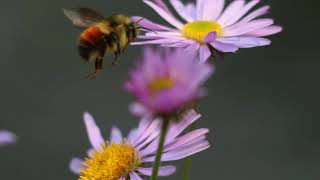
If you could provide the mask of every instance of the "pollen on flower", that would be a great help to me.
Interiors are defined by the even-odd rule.
[[[195,40],[199,42],[200,43],[205,43],[205,37],[211,32],[216,32],[219,38],[220,37],[221,37],[223,33],[223,28],[222,30],[221,25],[216,22],[212,21],[194,21],[184,25],[183,30],[182,30],[184,35],[186,38]]]
[[[149,89],[152,93],[156,93],[164,90],[170,89],[174,84],[173,80],[172,80],[169,78],[161,78],[156,80],[155,80],[150,83],[148,87]]]
[[[141,157],[132,145],[128,144],[114,144],[116,143],[109,144],[108,142],[105,144],[101,144],[102,150],[98,151],[98,150],[94,152],[90,158],[85,159],[84,166],[86,167],[81,170],[81,175],[78,180],[118,180],[121,176],[126,177],[130,171],[133,171],[137,166],[141,164]]]

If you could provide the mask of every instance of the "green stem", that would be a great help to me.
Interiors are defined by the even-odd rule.
[[[152,175],[150,179],[151,180],[156,180],[158,175],[158,171],[160,167],[161,162],[161,158],[164,147],[165,140],[166,136],[169,126],[169,119],[165,118],[164,120],[163,118],[162,125],[160,139],[156,155],[155,161],[153,165]]]
[[[191,156],[187,158],[186,158],[183,163],[182,178],[184,180],[189,180],[190,178],[190,173],[192,165],[192,158]],[[188,132],[192,131],[193,130],[194,130],[196,125],[194,124],[193,124],[188,128]]]

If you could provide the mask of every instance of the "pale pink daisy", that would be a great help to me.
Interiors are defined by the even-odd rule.
[[[144,52],[144,56],[141,62],[134,69],[130,71],[130,77],[128,81],[126,81],[125,86],[126,90],[131,93],[136,97],[136,102],[131,105],[131,111],[137,115],[152,115],[150,116],[164,115],[169,116],[174,114],[175,115],[187,108],[204,95],[204,90],[203,85],[213,73],[213,67],[208,63],[199,64],[195,58],[186,53],[180,48],[163,48],[157,49],[145,48]]]
[[[152,8],[165,20],[174,27],[169,27],[158,24],[145,19],[141,20],[141,16],[133,18],[140,21],[139,25],[155,32],[147,32],[143,35],[139,36],[140,39],[144,39],[144,41],[131,43],[136,45],[153,44],[159,44],[163,46],[182,47],[187,51],[192,54],[199,57],[200,62],[205,62],[211,55],[215,56],[219,52],[225,53],[234,52],[241,48],[250,48],[269,45],[271,41],[263,37],[278,33],[282,31],[282,27],[274,25],[273,19],[267,18],[258,18],[261,16],[267,14],[270,8],[269,6],[263,6],[255,10],[251,9],[260,2],[257,0],[252,0],[247,3],[243,0],[234,0],[224,10],[225,0],[197,0],[196,4],[192,3],[183,4],[180,0],[170,0],[171,4],[178,14],[182,17],[183,21],[178,20],[162,0],[144,0],[144,3]]]
[[[162,120],[154,120],[144,119],[140,121],[138,128],[132,130],[126,138],[122,138],[122,134],[117,127],[112,128],[109,141],[105,140],[102,136],[99,128],[96,124],[92,116],[88,113],[84,113],[84,120],[90,142],[92,146],[88,151],[87,157],[83,160],[79,158],[73,158],[70,163],[70,167],[71,171],[79,175],[79,180],[102,180],[124,180],[128,179],[135,180],[142,180],[142,177],[151,175],[152,171],[151,165],[154,161],[159,139],[160,129]],[[206,134],[210,131],[207,129],[197,129],[182,135],[181,134],[188,126],[196,121],[200,118],[200,115],[193,111],[189,111],[182,116],[180,122],[171,122],[165,142],[164,149],[161,161],[163,162],[179,160],[204,150],[210,147],[209,143],[206,139]],[[176,167],[171,165],[164,165],[160,167],[159,176],[168,176],[172,174],[176,171]]]

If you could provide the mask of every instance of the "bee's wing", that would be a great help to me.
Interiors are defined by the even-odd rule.
[[[84,28],[88,27],[94,23],[98,22],[104,19],[104,17],[100,15],[100,14],[93,10],[88,8],[76,8],[74,9],[63,9],[64,14],[72,21],[75,26]]]

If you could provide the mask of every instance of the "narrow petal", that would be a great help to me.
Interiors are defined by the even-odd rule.
[[[133,144],[136,146],[137,146],[150,136],[158,129],[160,125],[160,121],[158,120],[153,120],[152,122],[147,129],[144,130],[146,131],[142,132],[141,138],[140,136],[137,141]]]
[[[130,175],[130,179],[133,180],[144,180],[134,172],[130,172],[129,175]]]
[[[118,179],[120,180],[126,180],[126,177],[123,176]]]
[[[250,48],[260,46],[265,46],[270,44],[272,42],[269,40],[264,38],[252,37],[232,37],[228,38],[222,38],[217,41],[228,44],[233,44],[241,48]]]
[[[183,25],[181,22],[180,22],[175,18],[164,10],[158,6],[154,3],[148,0],[144,0],[144,2],[152,8],[165,20],[172,25],[179,29],[182,29]]]
[[[200,61],[200,63],[203,63],[207,61],[207,60],[211,55],[211,53],[207,45],[201,45],[199,53]]]
[[[270,6],[264,6],[252,12],[248,15],[244,17],[244,18],[234,25],[234,26],[238,26],[246,23],[254,19],[267,13],[268,13],[268,12],[270,8]]]
[[[110,141],[118,144],[121,143],[123,139],[121,131],[115,126],[114,126],[111,131]]]
[[[162,161],[170,161],[179,160],[187,157],[202,151],[209,148],[210,146],[210,145],[207,141],[203,141],[201,142],[197,142],[186,147],[173,151],[168,152],[163,154],[161,160]],[[143,159],[143,162],[153,162],[155,158],[155,156],[151,156],[153,157],[148,157]]]
[[[238,21],[240,19],[251,9],[257,4],[258,4],[260,0],[252,0],[252,1],[246,4],[241,10],[234,13],[232,17],[227,20],[226,21],[224,25],[226,27],[231,25]]]
[[[205,142],[192,144],[188,147],[185,147],[185,148],[163,154],[163,156],[162,160],[165,161],[179,160],[197,153],[209,148],[210,146],[210,145],[207,141],[203,141]]]
[[[226,9],[219,19],[217,21],[222,27],[226,27],[225,24],[226,23],[228,19],[232,18],[235,13],[236,12],[237,12],[244,6],[245,2],[244,0],[236,0],[231,3],[230,4]]]
[[[259,20],[254,20],[242,25],[238,27],[234,27],[233,29],[229,29],[227,28],[224,33],[224,37],[237,36],[249,33],[257,30],[263,28],[267,27],[273,24],[275,22],[271,19],[257,19]]]
[[[189,14],[186,8],[186,6],[184,6],[184,4],[179,0],[170,0],[170,2],[175,9],[176,11],[182,18],[188,22],[194,21],[195,19],[191,16],[193,15]]]
[[[143,17],[138,16],[134,16],[132,17],[133,21],[138,22],[138,23],[140,26],[145,28],[154,30],[159,31],[168,30],[172,30],[172,28],[167,27],[153,22]]]
[[[139,45],[154,44],[170,44],[179,42],[179,40],[171,39],[167,38],[169,39],[159,39],[146,41],[136,42],[131,43],[131,45]]]
[[[190,132],[186,134],[183,136],[179,137],[177,141],[176,141],[170,145],[168,145],[165,149],[166,152],[169,151],[176,149],[187,144],[195,139],[196,139],[201,136],[208,133],[209,131],[209,129],[203,128],[202,129],[198,129]]]
[[[131,130],[128,135],[127,138],[129,142],[133,143],[137,137],[138,133],[138,129],[136,128],[135,128]]]
[[[91,145],[96,149],[100,149],[102,147],[100,147],[104,142],[104,140],[102,136],[99,128],[96,124],[92,116],[87,112],[85,112],[83,116],[87,132]]]
[[[282,31],[284,29],[280,26],[270,26],[265,28],[259,29],[257,30],[249,33],[246,35],[261,37],[267,36],[271,35],[276,34]]]
[[[223,43],[216,41],[209,44],[211,45],[211,46],[217,50],[221,52],[226,52],[224,53],[231,52],[235,52],[239,49],[236,45]]]
[[[159,168],[158,175],[161,176],[169,176],[175,173],[176,171],[176,167],[171,165],[167,165],[169,166],[162,166]],[[142,174],[147,176],[151,176],[152,174],[152,168],[137,167],[139,168],[135,169]]]
[[[78,175],[80,174],[80,171],[83,167],[83,160],[79,158],[74,158],[70,161],[69,165],[69,169],[74,173]]]

